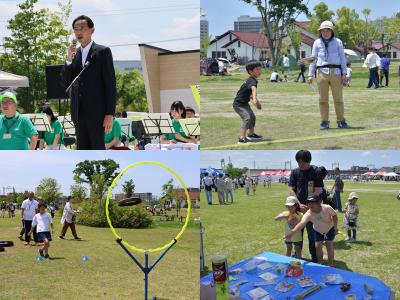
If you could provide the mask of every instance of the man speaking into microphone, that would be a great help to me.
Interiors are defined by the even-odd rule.
[[[63,85],[67,88],[76,79],[71,88],[71,116],[75,126],[77,139],[77,146],[78,150],[105,150],[104,138],[104,134],[110,132],[112,129],[116,103],[116,85],[115,74],[112,55],[110,48],[97,44],[92,41],[92,36],[95,30],[93,21],[88,17],[83,15],[78,17],[73,21],[72,25],[76,39],[69,47],[67,51],[67,60],[62,70],[61,75]],[[80,47],[76,48],[76,40],[80,43]],[[75,78],[79,75],[78,79]]]

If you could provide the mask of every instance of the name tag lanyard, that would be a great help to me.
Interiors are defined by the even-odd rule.
[[[10,129],[13,128],[19,119],[19,116],[17,116],[17,117],[11,125],[9,127],[6,121],[6,118],[3,119],[3,124],[6,129],[6,134],[10,134]]]

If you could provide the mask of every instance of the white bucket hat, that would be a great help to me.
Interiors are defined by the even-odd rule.
[[[326,20],[328,21],[323,21],[320,26],[318,30],[319,31],[323,29],[332,29],[330,30],[334,31],[334,24],[330,21]]]
[[[298,204],[300,204],[297,198],[293,196],[288,196],[290,197],[287,197],[285,206],[292,206]]]

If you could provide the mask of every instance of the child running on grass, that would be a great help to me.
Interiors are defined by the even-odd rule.
[[[288,210],[281,213],[275,217],[275,221],[285,220],[285,234],[287,235],[302,219],[303,215],[300,211],[300,203],[297,198],[293,196],[287,197],[285,206]],[[290,240],[285,240],[286,248],[286,256],[291,257],[292,253],[293,243],[295,247],[296,258],[301,259],[302,245],[302,235],[299,230]]]
[[[307,223],[311,221],[313,223],[313,227],[315,231],[315,244],[318,263],[323,263],[323,254],[322,245],[325,240],[328,256],[328,264],[332,267],[334,260],[334,254],[333,241],[335,236],[338,232],[338,218],[334,209],[328,205],[322,203],[321,198],[317,195],[308,196],[306,203],[309,209],[304,215],[300,223],[295,226],[285,237],[286,240],[291,240],[295,234],[305,227]]]
[[[358,219],[359,212],[359,208],[358,204],[356,204],[358,199],[358,195],[354,192],[351,192],[345,207],[345,215],[344,215],[342,228],[347,229],[347,236],[346,241],[351,243],[352,242],[356,242],[356,232],[359,226],[359,217]],[[351,233],[353,233],[353,237],[352,238]]]
[[[260,141],[262,138],[262,136],[256,134],[255,129],[256,117],[249,104],[251,97],[253,102],[257,109],[261,110],[261,105],[257,98],[257,85],[258,83],[257,78],[260,77],[262,70],[262,66],[260,62],[256,61],[249,61],[246,65],[246,70],[250,76],[241,86],[234,100],[233,105],[235,112],[239,115],[243,122],[240,131],[240,135],[239,139],[238,144],[242,144],[253,141]]]
[[[52,221],[50,214],[45,211],[45,205],[41,203],[38,206],[39,212],[34,217],[32,221],[32,227],[33,229],[36,225],[37,229],[38,240],[44,242],[44,247],[38,250],[41,257],[49,258],[49,254],[48,250],[50,246],[50,241],[52,240],[51,233],[54,229]],[[33,234],[31,229],[29,235]],[[49,231],[51,226],[51,232]]]

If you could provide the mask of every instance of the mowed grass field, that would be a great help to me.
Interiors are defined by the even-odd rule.
[[[361,67],[362,63],[352,63],[353,75],[351,87],[344,87],[344,93],[345,117],[351,127],[345,130],[337,128],[333,99],[330,94],[330,113],[331,129],[323,131],[319,129],[320,120],[318,92],[313,90],[309,84],[294,82],[298,73],[297,69],[293,71],[288,83],[273,83],[269,82],[271,70],[263,71],[263,75],[259,78],[258,91],[258,97],[262,105],[261,112],[252,106],[257,118],[256,125],[256,132],[265,138],[265,142],[242,145],[236,145],[241,124],[241,120],[232,107],[233,100],[239,88],[248,75],[243,68],[232,72],[232,76],[201,76],[202,149],[297,149],[301,148],[316,149],[395,149],[400,143],[400,91],[398,73],[397,69],[399,62],[391,62],[389,87],[375,90],[366,88],[369,74],[368,70]]]
[[[0,240],[13,240],[16,246],[7,248],[5,252],[0,252],[0,299],[138,299],[142,300],[144,291],[144,276],[141,271],[116,242],[114,236],[108,228],[94,228],[77,225],[77,231],[83,241],[74,241],[69,229],[65,240],[56,239],[61,229],[59,215],[54,219],[55,231],[50,249],[51,260],[36,261],[38,247],[32,246],[25,246],[17,238],[21,228],[20,215],[18,210],[16,218],[0,218]],[[199,227],[198,223],[191,221],[190,225],[177,243],[150,273],[149,278],[149,297],[156,296],[161,299],[199,299]],[[123,229],[117,231],[128,242],[138,247],[151,248],[161,246],[172,240],[183,225],[179,222],[157,222],[158,226],[154,228],[144,229]],[[138,253],[133,253],[143,264],[145,255]],[[154,261],[159,253],[150,255],[150,262]],[[82,256],[89,256],[89,261],[81,261]],[[193,213],[193,218],[200,216],[198,210]],[[182,209],[181,213],[185,216],[186,212]]]
[[[234,264],[240,260],[252,257],[265,251],[269,251],[285,255],[286,248],[282,239],[284,235],[284,223],[274,221],[274,217],[286,209],[284,205],[288,192],[287,184],[273,183],[270,189],[259,184],[255,195],[246,196],[244,188],[234,191],[234,205],[218,205],[217,194],[213,194],[213,206],[208,205],[203,190],[201,199],[202,211],[202,223],[205,229],[204,237],[204,244],[205,260],[207,269],[203,275],[211,271],[211,256],[216,253],[226,253],[228,257],[228,264]],[[356,191],[360,198],[358,202],[360,209],[360,228],[357,234],[358,243],[345,243],[346,236],[342,228],[343,214],[338,214],[340,234],[336,236],[334,244],[335,252],[335,267],[377,277],[393,289],[398,296],[400,292],[400,278],[396,275],[400,267],[400,238],[398,228],[398,214],[400,207],[400,202],[396,198],[397,193],[400,189],[400,183],[354,183],[345,181],[345,190],[342,196],[342,204],[344,205],[350,191]],[[309,259],[307,235],[305,235],[302,257]],[[327,181],[326,186],[331,187],[334,181]],[[324,248],[324,258],[326,262],[326,248]]]

